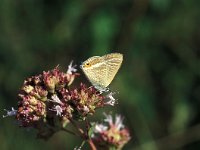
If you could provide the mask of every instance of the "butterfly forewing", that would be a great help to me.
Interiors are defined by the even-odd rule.
[[[107,75],[106,74],[106,66],[102,63],[104,63],[102,59],[102,57],[101,57],[96,56],[92,57],[85,61],[84,63],[88,63],[88,61],[91,65],[92,63],[91,67],[82,68],[82,69],[86,76],[93,85],[104,86],[103,82],[102,81],[103,76]]]

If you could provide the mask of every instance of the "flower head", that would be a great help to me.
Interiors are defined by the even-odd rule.
[[[108,96],[104,96],[97,91],[94,87],[87,87],[85,84],[81,83],[78,87],[70,88],[69,87],[73,82],[75,78],[78,74],[77,71],[71,62],[66,73],[61,71],[58,66],[52,70],[48,71],[43,71],[43,73],[26,79],[23,84],[19,96],[18,109],[16,110],[8,111],[6,116],[10,116],[14,114],[22,127],[32,127],[37,129],[39,137],[46,138],[55,132],[62,127],[64,127],[73,120],[80,121],[85,119],[89,115],[93,115],[97,108],[103,107],[107,105],[111,105],[111,102],[108,102],[107,99],[113,100],[112,93]]]
[[[130,136],[129,132],[124,126],[122,117],[120,115],[116,115],[114,120],[111,115],[105,115],[104,123],[100,124],[96,124],[94,127],[94,132],[92,136],[92,140],[98,145],[101,147],[103,147],[106,149],[112,148],[112,147],[116,149],[120,149],[130,140]]]
[[[46,124],[51,124],[52,120],[57,117],[61,117],[61,122],[67,118],[71,117],[71,113],[72,109],[66,102],[65,104],[65,98],[61,96],[61,91],[64,89],[68,90],[68,85],[72,83],[76,75],[74,72],[68,73],[61,72],[57,65],[57,67],[52,70],[41,73],[43,74],[38,75],[28,78],[25,80],[23,85],[19,94],[18,110],[16,112],[16,117],[18,121],[19,121],[21,126],[26,127],[36,127],[36,125],[38,129],[38,124],[44,124],[43,126],[48,125]]]
[[[21,94],[18,96],[22,99],[18,104],[18,108],[16,116],[18,121],[21,123],[21,126],[34,126],[34,125],[37,121],[42,120],[46,117],[46,106],[44,102],[37,99],[34,96],[30,95],[25,95]]]
[[[73,110],[73,115],[74,119],[79,119],[84,120],[85,117],[90,114],[90,115],[94,114],[95,110],[98,108],[105,106],[104,101],[104,97],[97,92],[95,88],[90,88],[86,86],[87,85],[81,83],[79,87],[69,91],[63,91],[62,94],[63,97],[67,98],[68,104],[71,105],[74,111]]]

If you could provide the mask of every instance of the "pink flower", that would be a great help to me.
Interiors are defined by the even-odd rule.
[[[92,136],[92,140],[98,145],[105,148],[106,149],[113,148],[120,149],[130,140],[130,136],[129,132],[125,127],[123,123],[123,120],[121,116],[120,115],[116,115],[114,120],[111,115],[105,115],[104,123],[100,124],[96,124],[94,127],[94,132]]]

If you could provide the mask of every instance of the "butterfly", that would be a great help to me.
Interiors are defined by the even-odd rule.
[[[80,66],[80,68],[81,68],[88,79],[95,88],[100,91],[100,93],[104,92],[109,91],[108,86],[111,83],[119,69],[122,63],[123,59],[123,55],[119,53],[112,53],[102,56],[94,56],[89,58],[83,62]]]

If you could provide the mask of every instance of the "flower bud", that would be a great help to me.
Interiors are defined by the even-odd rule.
[[[47,88],[50,93],[54,93],[55,89],[55,86],[57,83],[58,82],[55,77],[48,74],[49,73],[44,73],[44,84],[45,84]]]
[[[31,92],[34,88],[34,87],[30,85],[26,85],[22,87],[22,91],[23,89],[27,94]]]

